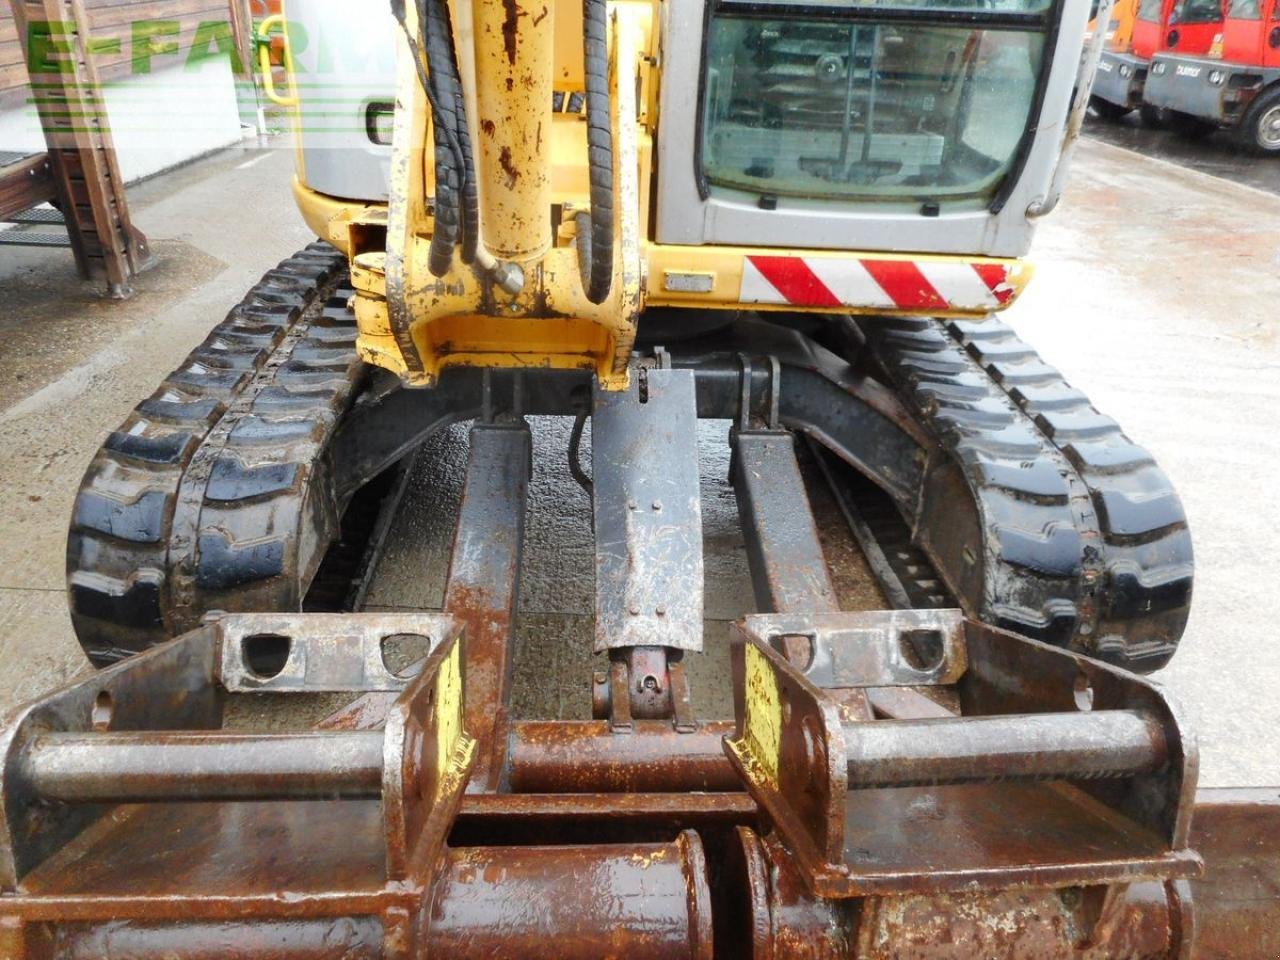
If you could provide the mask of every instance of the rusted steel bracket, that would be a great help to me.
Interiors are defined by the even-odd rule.
[[[665,840],[554,847],[539,843],[548,823],[575,814],[543,801],[531,820],[517,797],[488,794],[488,814],[522,831],[519,844],[448,845],[478,748],[464,729],[463,624],[448,614],[226,615],[15,712],[2,731],[0,785],[0,955],[9,960],[87,960],[111,955],[150,960],[217,955],[221,960],[383,958],[515,956],[561,960],[599,956],[600,944],[611,943],[631,958],[712,958],[711,896],[703,846],[696,832],[664,829]],[[399,691],[380,730],[310,730],[300,733],[224,730],[224,708],[234,695]],[[430,651],[415,667],[399,669],[386,647],[407,636],[419,636]],[[650,801],[640,813],[663,822],[704,816]],[[705,816],[749,817],[752,806],[719,800]],[[566,878],[588,876],[592,884],[566,885]]]
[[[790,432],[783,430],[748,430],[739,428],[732,434],[733,458],[731,471],[751,571],[758,610],[781,611],[833,612],[838,609],[835,590],[826,564],[795,451],[795,440]]]
[[[492,789],[497,783],[505,742],[501,732],[507,721],[512,665],[510,646],[517,599],[531,453],[531,433],[521,417],[512,422],[478,423],[470,430],[470,448],[464,489],[453,543],[444,609],[463,625],[466,633],[468,673],[466,727],[479,743],[477,767],[470,790]]]
[[[1191,836],[1192,845],[1205,860],[1205,876],[1191,883],[1196,909],[1195,933],[1197,957],[1280,957],[1280,853],[1277,838],[1280,834],[1280,788],[1237,788],[1233,789],[1203,789],[1197,793]]]
[[[608,719],[613,732],[622,734],[632,731],[636,720],[670,719],[677,733],[695,732],[699,726],[694,713],[691,690],[683,659],[683,651],[663,647],[641,646],[611,649],[608,669],[594,674],[592,686],[592,709],[594,719]]]
[[[1279,901],[1272,830],[1280,800],[1274,791],[1199,796],[1191,839],[1210,863],[1203,880],[1184,880],[1199,864],[1185,842],[1195,758],[1165,702],[1140,678],[963,620],[950,610],[874,614],[772,615],[745,619],[738,665],[749,684],[727,753],[720,722],[681,736],[668,721],[639,720],[621,737],[605,721],[513,723],[504,781],[516,793],[464,794],[477,751],[465,728],[464,627],[449,614],[229,615],[15,712],[1,733],[0,955],[8,960],[167,960],[216,956],[221,960],[518,956],[540,960],[748,957],[839,960],[926,956],[943,942],[958,956],[1187,957],[1193,943],[1207,956],[1271,956]],[[223,730],[236,696],[376,691],[395,696],[381,730]],[[898,720],[860,720],[828,694],[866,687],[925,690]],[[420,636],[429,655],[401,669],[386,639]],[[784,636],[803,657],[793,666],[772,648]],[[746,773],[751,796],[735,790]]]
[[[1099,884],[1194,877],[1202,864],[1187,845],[1198,758],[1171,705],[1154,685],[1122,670],[965,619],[956,611],[901,611],[878,613],[751,616],[736,624],[735,673],[742,688],[736,735],[725,743],[730,757],[793,854],[812,892],[825,898],[1034,885]],[[920,720],[861,720],[842,710],[832,690],[888,686],[932,688],[953,699],[959,714]],[[806,637],[811,649],[804,669],[796,667],[775,649],[783,637]]]
[[[372,800],[382,813],[380,861],[389,880],[404,879],[414,863],[434,864],[474,755],[474,741],[462,729],[462,655],[456,621],[439,614],[292,615],[228,615],[25,708],[9,720],[0,743],[4,758],[0,787],[4,808],[0,823],[0,883],[9,891],[43,864],[93,834],[112,804],[195,804],[171,809],[174,826],[189,819],[191,830],[210,814],[202,802],[311,802],[318,798],[351,800],[355,805],[329,805],[337,819],[352,817],[351,829],[364,828],[358,803]],[[246,732],[221,729],[227,694],[246,691],[294,694],[399,689],[382,732]],[[383,654],[387,638],[417,637],[431,651],[416,676],[397,676]],[[132,830],[127,816],[120,834]]]

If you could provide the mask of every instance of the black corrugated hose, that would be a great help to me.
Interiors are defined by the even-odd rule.
[[[435,276],[443,276],[450,267],[454,246],[461,242],[463,263],[474,261],[478,234],[478,209],[474,165],[461,85],[458,74],[451,24],[444,0],[417,0],[419,17],[422,26],[434,127],[436,131],[436,168],[437,172],[436,225],[429,253],[428,267]],[[449,151],[442,149],[441,133],[448,142]],[[448,190],[441,188],[447,182]]]
[[[583,0],[584,28],[584,55],[589,162],[590,214],[577,216],[579,264],[585,283],[587,297],[593,303],[602,303],[609,295],[613,272],[614,211],[613,206],[613,150],[608,82],[606,0]]]
[[[460,82],[458,77],[450,22],[442,0],[416,0],[418,16],[422,27],[423,45],[409,32],[404,14],[404,0],[391,0],[393,14],[405,31],[421,84],[431,109],[433,132],[436,188],[434,226],[429,253],[428,267],[435,276],[443,276],[450,268],[454,248],[461,242],[463,262],[469,263],[474,259],[478,235],[478,207],[473,159]]]

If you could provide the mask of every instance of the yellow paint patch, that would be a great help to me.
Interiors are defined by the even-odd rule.
[[[438,782],[444,782],[449,769],[456,761],[455,753],[462,736],[463,694],[460,664],[460,646],[455,643],[449,655],[441,666],[438,676],[436,706],[437,754]]]
[[[772,668],[764,654],[754,645],[748,644],[745,649],[746,661],[746,685],[744,742],[750,754],[773,784],[777,785],[781,746],[782,711],[779,689]]]

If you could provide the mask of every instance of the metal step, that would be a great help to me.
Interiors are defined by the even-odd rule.
[[[52,247],[69,248],[71,244],[70,236],[64,231],[52,232],[20,229],[0,230],[0,245],[15,246]]]
[[[65,220],[61,211],[51,207],[34,207],[11,216],[5,222],[16,224],[54,224],[65,227]]]
[[[13,164],[18,163],[33,155],[31,151],[10,151],[0,150],[0,168]]]

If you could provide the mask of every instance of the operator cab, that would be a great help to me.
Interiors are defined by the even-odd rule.
[[[1133,51],[1135,55],[1148,60],[1159,52],[1170,51],[1192,54],[1206,53],[1222,30],[1224,18],[1223,0],[1150,0],[1142,0],[1133,33]]]
[[[1061,148],[1072,84],[1049,82],[1053,71],[1073,72],[1090,8],[1086,0],[897,0],[886,4],[697,1],[666,4],[664,102],[658,131],[660,194],[656,239],[662,243],[880,250],[918,250],[1012,256],[1024,253],[1031,232],[1025,211],[1038,199],[1043,201]],[[684,91],[700,91],[693,110]]]

